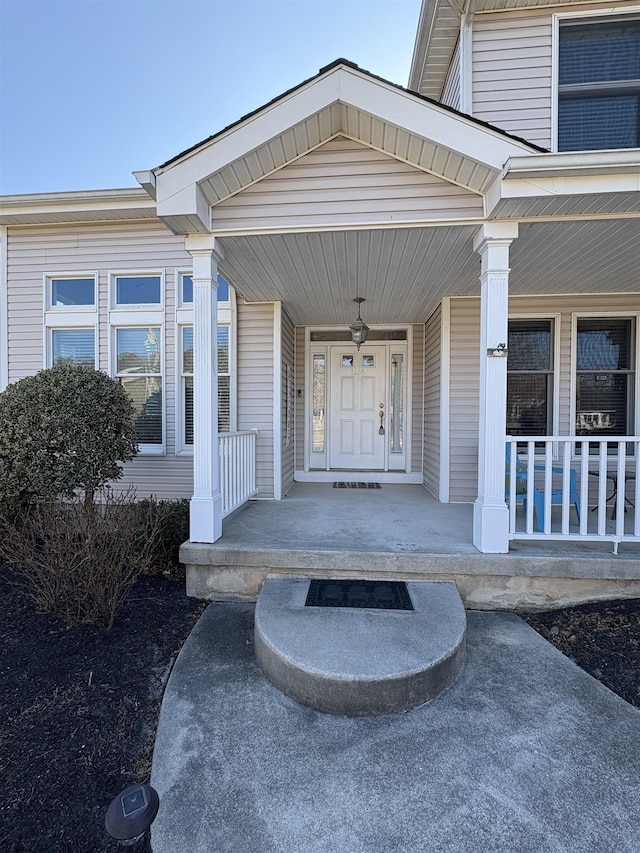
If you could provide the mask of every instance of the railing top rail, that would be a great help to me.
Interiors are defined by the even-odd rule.
[[[218,434],[219,439],[220,438],[234,437],[241,436],[258,435],[259,430],[255,429],[256,430],[252,430],[229,432],[222,432]]]
[[[613,443],[626,442],[640,442],[640,435],[630,436],[597,436],[593,435],[589,436],[564,435],[526,436],[516,436],[506,435],[506,441],[519,443],[532,442],[540,443],[545,442],[583,442],[583,441],[596,443],[601,441]]]

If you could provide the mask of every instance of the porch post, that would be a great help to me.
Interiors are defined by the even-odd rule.
[[[508,530],[509,514],[505,501],[505,446],[507,358],[488,355],[501,344],[507,344],[508,310],[509,246],[518,233],[517,222],[485,223],[476,235],[473,248],[481,255],[480,379],[479,400],[478,495],[474,505],[473,528],[473,544],[482,553],[507,553],[509,548]]]
[[[193,259],[193,333],[194,427],[193,461],[194,471],[194,492],[190,504],[190,538],[191,542],[212,543],[222,536],[222,500],[219,481],[218,430],[217,315],[217,263],[221,256],[220,248],[212,234],[190,235],[185,240],[185,246]]]

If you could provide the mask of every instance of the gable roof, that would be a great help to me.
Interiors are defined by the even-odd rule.
[[[508,158],[545,150],[525,141],[367,72],[344,60],[336,60],[311,78],[195,146],[181,153],[153,171],[159,216],[178,234],[209,230],[208,209],[341,134],[476,193],[484,194]]]

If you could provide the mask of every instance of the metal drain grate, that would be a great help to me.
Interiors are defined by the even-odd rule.
[[[414,610],[405,581],[391,581],[341,580],[315,579],[310,581],[309,591],[304,606],[361,608],[385,610]]]

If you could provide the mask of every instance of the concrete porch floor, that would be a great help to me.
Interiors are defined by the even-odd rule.
[[[612,542],[513,541],[508,555],[481,554],[472,546],[472,504],[441,504],[421,486],[383,484],[380,489],[333,488],[332,484],[295,484],[282,501],[251,501],[223,521],[223,537],[213,545],[184,543],[180,556],[187,566],[187,593],[214,599],[229,597],[255,598],[268,574],[337,577],[389,577],[455,581],[466,606],[499,608],[556,606],[603,598],[640,596],[640,543],[621,544],[618,556],[612,553]]]

